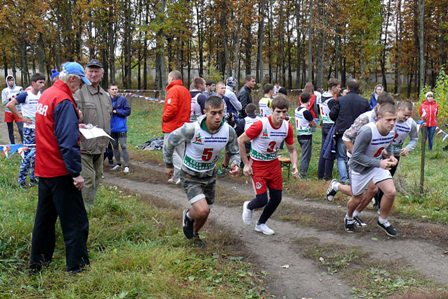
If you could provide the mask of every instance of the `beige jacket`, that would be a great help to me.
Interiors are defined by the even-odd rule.
[[[92,86],[83,85],[82,88],[75,93],[74,97],[79,109],[82,113],[83,116],[82,123],[87,124],[91,124],[103,129],[106,133],[110,134],[110,126],[112,111],[113,110],[111,100],[109,94],[99,86],[96,88]],[[87,140],[81,134],[81,152],[85,154],[102,154],[108,146],[109,140],[107,137],[100,137]]]

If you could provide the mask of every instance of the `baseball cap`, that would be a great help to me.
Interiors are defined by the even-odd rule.
[[[53,69],[52,68],[51,73],[50,77],[52,81],[56,76],[60,75],[59,74],[59,71],[55,70],[57,69]]]
[[[83,67],[78,63],[76,62],[68,62],[63,65],[63,70],[65,73],[79,76],[86,85],[91,85],[91,82],[86,78]]]
[[[87,64],[86,66],[88,67],[92,67],[103,68],[103,65],[98,61],[100,60],[95,59],[91,59]]]

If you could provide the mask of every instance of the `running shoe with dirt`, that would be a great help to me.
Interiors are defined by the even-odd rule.
[[[346,232],[351,233],[355,232],[355,222],[354,220],[350,220],[346,218],[344,220],[344,224],[345,230]]]
[[[390,237],[395,237],[397,236],[397,232],[393,226],[387,220],[386,222],[382,224],[378,221],[377,220],[377,225],[382,229],[383,229],[386,234]]]
[[[192,242],[193,240],[193,246],[198,248],[202,248],[200,249],[206,248],[206,243],[200,238],[199,234],[195,233],[197,234],[194,234],[193,238]]]
[[[353,219],[355,222],[356,226],[361,227],[367,227],[367,224],[358,216],[354,216]]]
[[[183,212],[183,232],[187,239],[192,239],[194,236],[193,226],[194,220],[191,220],[187,215],[189,209],[185,209]]]
[[[262,224],[257,224],[255,227],[255,231],[260,232],[266,235],[273,235],[275,232],[271,229],[265,224],[264,223]]]
[[[334,199],[335,194],[336,196],[337,190],[335,189],[335,185],[337,182],[337,180],[333,179],[330,183],[328,188],[327,190],[326,197],[328,201],[333,201]]]
[[[253,211],[249,209],[248,208],[249,201],[245,201],[243,204],[243,208],[242,217],[243,221],[246,225],[250,225],[252,223],[252,219]]]

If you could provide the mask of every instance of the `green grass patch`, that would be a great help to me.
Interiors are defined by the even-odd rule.
[[[38,275],[29,275],[27,269],[29,258],[32,229],[37,198],[37,188],[22,190],[17,187],[16,175],[20,160],[16,157],[11,159],[1,159],[0,188],[0,289],[0,298],[237,298],[257,298],[268,295],[262,286],[263,274],[256,272],[243,258],[242,246],[239,241],[224,233],[203,234],[208,246],[205,250],[196,249],[183,235],[180,225],[179,209],[163,204],[159,205],[148,196],[143,199],[113,187],[101,187],[97,197],[97,203],[89,212],[90,230],[88,244],[91,266],[79,275],[68,275],[65,271],[65,257],[62,234],[57,224],[57,243],[52,264]]]

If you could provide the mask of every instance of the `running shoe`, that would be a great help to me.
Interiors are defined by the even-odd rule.
[[[246,225],[250,225],[252,223],[252,219],[253,211],[249,209],[248,208],[249,201],[245,201],[243,204],[243,208],[242,217],[243,221]]]
[[[117,165],[119,164],[115,165],[114,168],[113,166],[111,170],[114,171],[118,170],[121,166],[122,165]]]
[[[344,220],[344,224],[345,230],[346,232],[351,233],[355,232],[355,222],[354,220],[350,220],[346,218]]]
[[[128,174],[130,172],[129,167],[124,167],[123,173],[124,172],[126,174]]]
[[[187,215],[189,209],[185,209],[183,212],[183,232],[187,239],[192,239],[194,236],[193,226],[194,220],[191,220]]]
[[[326,196],[328,201],[333,201],[334,199],[335,194],[336,196],[337,190],[335,189],[335,185],[337,182],[337,180],[333,179],[330,183],[328,188],[327,191]]]
[[[200,249],[206,248],[206,243],[200,238],[199,234],[195,233],[197,234],[194,234],[193,239],[193,246],[198,248],[202,248]]]
[[[354,216],[353,219],[355,222],[356,226],[361,227],[367,227],[367,224],[358,216]]]
[[[379,227],[383,229],[386,234],[391,237],[395,237],[397,236],[397,232],[393,226],[387,220],[386,222],[382,224],[378,221],[377,223]]]
[[[275,232],[271,229],[265,224],[264,223],[262,224],[257,224],[255,227],[255,231],[260,232],[266,235],[273,235]]]

